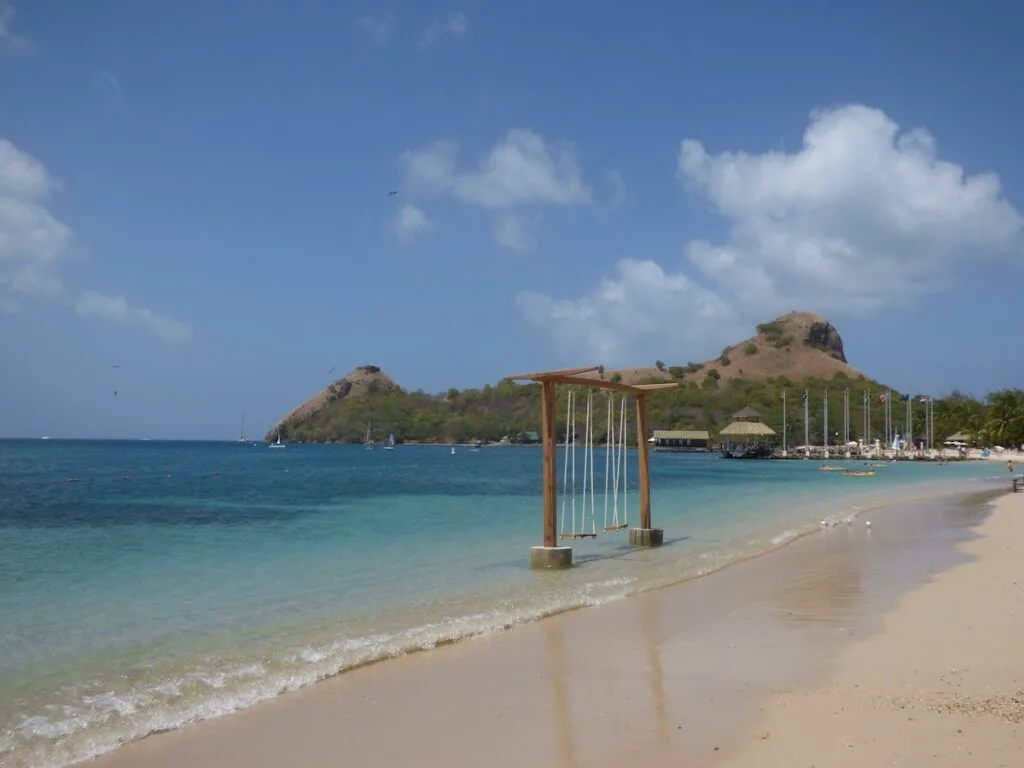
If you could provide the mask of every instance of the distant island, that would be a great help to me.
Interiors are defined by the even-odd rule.
[[[884,415],[878,396],[888,392],[895,401],[907,394],[916,401],[928,393],[903,393],[874,380],[848,363],[840,333],[828,320],[811,312],[791,312],[759,326],[752,337],[724,348],[718,357],[703,362],[671,363],[656,361],[653,366],[597,371],[594,376],[630,384],[677,381],[680,387],[651,393],[647,398],[650,429],[694,429],[717,433],[737,411],[750,406],[782,437],[782,391],[788,392],[787,443],[802,444],[804,435],[802,393],[808,391],[811,444],[822,443],[824,420],[822,402],[826,388],[830,398],[829,430],[831,435],[843,428],[842,404],[845,391],[850,401],[850,437],[863,438],[865,397],[870,399],[870,431],[873,439],[882,436]],[[383,442],[392,433],[397,442],[446,443],[535,443],[540,426],[539,385],[502,381],[479,388],[435,394],[404,390],[376,365],[361,365],[280,419],[264,439],[274,441],[279,429],[286,442],[339,443]],[[988,394],[983,401],[955,390],[936,400],[934,434],[937,443],[957,433],[978,444],[1014,446],[1024,443],[1024,390],[1010,389]],[[913,433],[924,434],[924,408],[913,409]],[[901,433],[905,424],[903,403],[893,403],[893,419]],[[596,439],[603,439],[603,423],[595,424]]]

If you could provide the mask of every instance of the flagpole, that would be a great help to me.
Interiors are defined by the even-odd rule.
[[[863,394],[863,398],[862,416],[863,420],[862,441],[862,445],[866,446],[868,443],[867,432],[868,434],[868,407],[869,391],[867,390],[861,394]]]
[[[808,406],[808,393],[806,389],[803,394],[804,410],[804,425],[805,439],[804,443],[805,451],[805,456],[809,456],[809,429]]]
[[[783,457],[787,457],[786,419],[786,390],[783,390],[782,394],[783,410],[783,449],[782,453]]]
[[[828,440],[828,388],[826,387],[824,391],[823,403],[824,411],[823,436],[823,449],[827,458],[828,449],[829,445]]]

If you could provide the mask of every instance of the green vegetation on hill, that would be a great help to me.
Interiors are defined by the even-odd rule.
[[[452,389],[443,395],[429,395],[422,392],[387,391],[371,386],[365,395],[341,398],[308,417],[286,420],[281,426],[287,440],[297,442],[362,442],[370,422],[374,439],[379,442],[392,431],[398,441],[440,441],[497,440],[540,429],[540,386],[505,382],[460,392]],[[794,381],[782,376],[764,380],[732,379],[723,384],[713,369],[699,382],[682,382],[677,389],[654,391],[647,396],[650,429],[708,429],[713,435],[730,422],[732,414],[749,405],[762,414],[762,419],[782,437],[782,392],[787,392],[787,442],[792,446],[804,442],[802,391],[808,390],[811,443],[822,442],[823,394],[828,387],[830,443],[843,430],[843,389],[849,389],[851,440],[863,437],[865,392],[870,394],[871,439],[883,436],[884,411],[877,397],[887,389],[879,383],[838,374],[829,381],[810,379]],[[1024,389],[998,391],[980,401],[956,391],[936,402],[934,435],[937,442],[963,431],[982,444],[1011,446],[1024,443]],[[595,393],[595,437],[601,441],[605,433],[606,393]],[[892,418],[897,431],[904,432],[906,405],[893,390]],[[924,409],[915,394],[912,407],[914,435],[924,435]],[[558,432],[563,435],[567,387],[559,387]],[[581,396],[579,403],[581,412],[585,406]]]

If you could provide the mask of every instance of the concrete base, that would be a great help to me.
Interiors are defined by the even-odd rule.
[[[629,531],[629,541],[631,546],[646,547],[657,547],[663,545],[664,533],[663,529],[649,529],[631,528]]]
[[[532,569],[565,569],[572,567],[572,548],[565,546],[548,547],[540,546],[533,546],[530,551],[530,565]]]

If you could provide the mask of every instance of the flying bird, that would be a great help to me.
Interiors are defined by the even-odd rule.
[[[398,194],[398,192],[397,190],[393,190],[388,193],[388,196],[393,196]]]
[[[116,365],[112,365],[112,369],[117,369],[121,367],[122,366],[118,365],[114,364]]]

